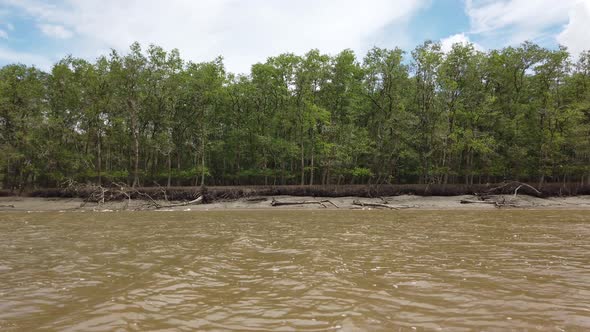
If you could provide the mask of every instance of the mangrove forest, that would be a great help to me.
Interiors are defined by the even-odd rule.
[[[455,44],[449,52],[443,52],[439,43],[427,41],[409,52],[400,49],[372,48],[360,59],[351,49],[329,55],[314,49],[302,55],[283,53],[251,66],[250,73],[236,75],[225,70],[222,57],[199,63],[183,60],[178,50],[169,51],[154,45],[143,47],[135,42],[126,53],[112,51],[92,62],[71,56],[64,57],[47,72],[33,66],[11,64],[0,68],[0,180],[4,189],[59,187],[67,183],[124,183],[130,186],[402,184],[471,184],[500,182],[506,179],[541,184],[545,182],[590,182],[590,52],[571,54],[564,47],[548,49],[530,42],[497,50],[481,51],[468,44]]]

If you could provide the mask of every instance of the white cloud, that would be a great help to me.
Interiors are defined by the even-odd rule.
[[[568,20],[570,12],[579,1],[590,1],[588,0],[500,0],[496,1],[484,0],[466,0],[466,13],[470,19],[471,33],[479,35],[491,42],[495,41],[501,44],[493,46],[502,46],[516,44],[528,40],[534,41],[556,37],[547,30],[564,25]]]
[[[69,52],[79,56],[92,57],[111,48],[124,50],[135,40],[145,45],[155,43],[168,49],[177,47],[184,57],[196,61],[210,60],[218,55],[224,56],[228,67],[231,71],[248,72],[251,64],[282,52],[302,53],[312,48],[319,48],[322,52],[335,53],[347,48],[362,52],[371,46],[371,39],[386,27],[408,19],[419,9],[428,4],[430,0],[311,0],[289,1],[257,0],[206,0],[195,1],[173,0],[164,1],[148,0],[86,0],[82,1],[66,0],[59,5],[45,0],[0,0],[27,13],[42,25],[60,26],[76,36],[76,45]]]
[[[8,39],[8,33],[5,31],[1,29],[0,30],[0,39]]]
[[[52,61],[45,57],[29,53],[23,52],[19,52],[8,49],[0,46],[0,62],[13,63],[34,64],[39,68],[45,70],[49,70],[52,65]]]
[[[39,28],[42,32],[45,35],[49,37],[60,39],[68,39],[70,38],[74,35],[71,31],[60,25],[48,24],[39,24]]]
[[[590,1],[581,1],[569,11],[569,22],[565,28],[557,37],[558,42],[563,45],[567,46],[572,55],[576,57],[583,51],[590,50]]]
[[[476,50],[481,51],[486,50],[480,45],[471,41],[470,41],[469,37],[462,33],[459,34],[451,35],[451,36],[441,39],[440,43],[441,45],[441,50],[445,53],[449,53],[452,49],[453,45],[458,44],[465,45],[472,44]]]
[[[497,1],[481,0],[466,0],[466,10],[471,22],[472,31],[477,33],[494,31],[511,26],[530,29],[530,32],[535,32],[535,30],[542,29],[548,25],[560,23],[566,18],[571,7],[577,0],[501,0]]]

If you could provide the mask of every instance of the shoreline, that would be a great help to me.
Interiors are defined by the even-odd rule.
[[[80,198],[51,198],[10,196],[6,197],[0,197],[0,212],[100,212],[123,211],[243,211],[247,210],[262,211],[282,210],[287,211],[314,210],[421,210],[427,211],[438,210],[582,210],[590,210],[590,195],[542,198],[524,195],[519,195],[515,198],[511,195],[498,195],[489,197],[497,201],[509,201],[510,205],[498,206],[488,201],[477,201],[478,197],[474,195],[446,196],[425,196],[405,195],[376,198],[370,198],[353,196],[339,197],[322,197],[281,195],[269,197],[264,196],[256,197],[221,200],[205,204],[195,204],[165,207],[156,209],[148,208],[146,201],[137,199],[107,202],[103,204],[91,203],[86,203]],[[284,205],[276,206],[271,205],[274,199]],[[158,201],[163,204],[172,202]]]

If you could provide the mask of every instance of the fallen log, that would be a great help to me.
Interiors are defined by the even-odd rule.
[[[411,208],[414,206],[404,206],[406,205],[396,206],[382,203],[364,202],[357,200],[353,200],[352,204],[355,205],[363,207],[367,206],[370,207],[378,207],[396,210],[403,209]]]
[[[203,196],[199,196],[199,197],[193,200],[186,202],[177,203],[162,205],[156,202],[157,206],[155,206],[156,209],[167,208],[184,206],[203,203],[202,202],[203,200]]]
[[[247,198],[243,201],[250,203],[255,203],[265,201],[267,201],[267,198],[265,197],[254,197],[252,198]]]
[[[328,207],[323,203],[328,203],[332,205],[337,208],[339,208],[338,206],[329,200],[315,201],[302,201],[284,202],[278,201],[273,198],[271,202],[271,206],[281,206],[296,205],[317,204],[321,205],[324,209]]]
[[[491,204],[498,208],[511,207],[516,207],[514,208],[522,207],[522,206],[518,204],[512,203],[512,199],[508,201],[506,201],[505,197],[501,196],[501,200],[489,200],[491,201],[483,200],[476,200],[464,199],[460,200],[461,205],[462,204]]]
[[[489,204],[498,205],[498,202],[493,201],[475,200],[465,199],[460,200],[461,205],[462,204]]]
[[[12,205],[0,205],[0,208],[15,208],[15,206],[11,204]]]
[[[131,198],[130,194],[135,194],[139,197],[143,198],[147,202],[144,207],[157,209],[177,207],[191,205],[195,204],[199,204],[203,202],[203,195],[201,195],[195,199],[190,201],[177,203],[165,204],[161,204],[153,198],[148,194],[144,192],[140,191],[135,188],[131,187],[126,187],[125,184],[117,183],[112,183],[120,187],[119,192],[126,196],[130,202]],[[165,194],[166,201],[167,203],[167,197]]]

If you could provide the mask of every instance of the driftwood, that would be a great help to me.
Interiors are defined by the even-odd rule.
[[[531,189],[535,194],[539,196],[542,194],[539,190],[528,184],[517,181],[510,181],[502,184],[496,187],[490,189],[485,192],[485,194],[490,195],[502,190],[506,188],[511,186],[516,187],[514,191],[514,196],[515,198],[519,190],[523,187],[525,187]]]
[[[15,206],[13,205],[0,205],[0,208],[15,208]]]
[[[143,208],[152,208],[157,209],[177,207],[190,205],[197,204],[201,204],[203,201],[203,195],[200,196],[193,200],[185,202],[176,203],[162,204],[155,200],[149,194],[140,191],[135,188],[131,187],[127,187],[123,184],[113,183],[121,188],[118,190],[128,198],[128,202],[130,202],[130,193],[135,194],[139,197],[142,197],[147,203],[143,204]],[[166,195],[166,202],[168,202]]]
[[[332,205],[337,208],[339,208],[338,206],[329,200],[315,201],[296,201],[290,202],[282,201],[278,201],[273,198],[271,202],[271,206],[278,206],[297,205],[318,204],[322,206],[323,208],[327,208],[326,204],[323,203],[328,203]]]
[[[131,206],[132,197],[140,200],[144,203],[138,205],[134,210],[153,209],[158,209],[184,206],[203,203],[204,195],[201,195],[195,199],[186,202],[172,203],[169,202],[164,188],[158,186],[164,196],[164,202],[158,201],[147,193],[122,183],[113,182],[110,187],[91,185],[78,184],[72,181],[68,185],[67,189],[71,191],[87,193],[80,207],[84,206],[88,203],[95,203],[101,206],[108,202],[125,200],[125,206],[121,209],[127,209]]]
[[[490,204],[497,205],[497,202],[495,201],[481,200],[477,200],[464,199],[460,200],[461,205],[462,204]]]
[[[383,203],[363,202],[358,200],[353,200],[352,204],[357,206],[366,207],[364,206],[371,207],[378,207],[396,210],[403,209],[411,208],[413,206],[404,206],[406,205],[396,206],[392,205]]]
[[[542,194],[539,190],[528,184],[516,181],[510,181],[498,186],[490,189],[483,193],[475,194],[480,199],[478,200],[463,199],[459,202],[462,204],[492,204],[499,208],[506,207],[519,207],[520,205],[512,202],[517,198],[518,192],[523,187],[527,188],[531,190],[535,193],[537,197]],[[499,191],[501,192],[510,187],[515,187],[511,198],[508,200],[503,196],[499,196],[499,199],[493,200],[493,195]]]
[[[520,207],[520,205],[513,203],[512,204],[512,199],[508,201],[502,196],[501,195],[501,200],[477,200],[463,199],[459,202],[462,204],[491,204],[498,208],[507,207]]]
[[[541,195],[541,192],[535,188],[527,184],[523,183],[521,183],[515,190],[513,196],[514,194],[513,198],[516,198],[518,192],[523,186],[532,189],[537,195]]]
[[[203,196],[199,196],[197,199],[186,202],[176,203],[168,204],[164,205],[158,204],[158,206],[154,208],[159,209],[164,208],[177,207],[191,205],[201,204],[203,200]]]
[[[254,203],[258,202],[267,201],[267,198],[265,197],[253,197],[251,198],[246,198],[244,201],[248,203]]]

